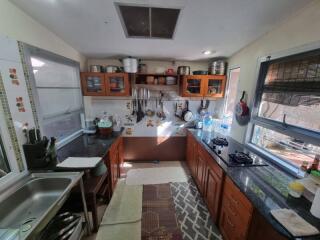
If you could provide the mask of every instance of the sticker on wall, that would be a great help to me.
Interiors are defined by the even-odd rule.
[[[16,100],[16,106],[18,107],[18,111],[21,112],[25,112],[25,106],[24,108],[23,98],[21,97],[17,97]]]
[[[9,68],[9,76],[11,80],[11,82],[14,86],[15,85],[19,86],[20,84],[17,74],[17,72],[16,68]]]
[[[153,120],[152,119],[148,119],[146,123],[146,126],[149,127],[154,127]]]
[[[126,128],[126,132],[125,130],[126,135],[127,135],[131,136],[133,132],[132,128]]]

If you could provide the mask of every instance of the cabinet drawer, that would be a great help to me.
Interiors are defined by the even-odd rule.
[[[237,228],[245,231],[246,232],[248,228],[249,224],[251,220],[252,215],[252,211],[242,207],[237,206],[232,199],[230,199],[228,195],[224,195],[223,198],[223,202],[222,207],[227,211],[229,216],[230,216],[237,227]]]
[[[223,195],[229,196],[228,197],[232,203],[232,204],[236,209],[240,209],[243,208],[249,212],[252,213],[253,208],[251,203],[250,202],[233,183],[227,176],[226,178],[224,187],[224,191]]]

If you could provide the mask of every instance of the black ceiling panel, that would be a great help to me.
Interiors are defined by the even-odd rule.
[[[144,7],[138,6],[118,5],[120,14],[121,14],[124,29],[126,33],[127,37],[154,38],[172,39],[175,29],[178,18],[179,17],[180,9],[158,8]]]
[[[124,6],[122,6],[121,4],[119,7],[122,17],[124,24],[125,25],[128,37],[150,37],[150,31],[149,12],[149,8],[147,7]]]
[[[152,27],[151,29],[152,37],[159,38],[165,38],[169,39],[173,38],[173,36],[176,25],[180,11],[179,9],[158,8],[152,8],[151,11],[151,19]]]

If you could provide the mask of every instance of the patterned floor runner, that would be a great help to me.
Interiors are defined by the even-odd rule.
[[[142,218],[142,224],[141,228],[142,232],[142,240],[182,240],[182,234],[179,227],[176,217],[175,212],[175,208],[170,188],[170,184],[158,184],[154,185],[143,185],[143,195]]]
[[[196,186],[191,177],[188,181],[189,182],[173,183],[170,184],[172,194],[174,201],[176,213],[183,235],[183,240],[218,240],[222,238],[219,231],[210,218],[209,212],[201,196],[200,195]]]

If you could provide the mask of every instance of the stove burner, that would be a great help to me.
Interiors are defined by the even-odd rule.
[[[228,146],[228,140],[227,142],[226,138],[221,138],[217,137],[213,139],[212,138],[212,143],[219,146]]]
[[[253,163],[253,159],[249,156],[250,155],[243,152],[236,152],[233,154],[229,154],[230,158],[235,162],[239,164],[251,164]]]

